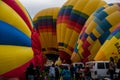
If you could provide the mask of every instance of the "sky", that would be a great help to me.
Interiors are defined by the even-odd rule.
[[[38,14],[36,13],[40,11],[41,10],[42,10],[46,8],[55,7],[60,7],[68,0],[19,0],[27,10],[31,17],[32,18],[36,15],[34,14]],[[103,0],[106,1],[107,3],[120,2],[120,0]]]
[[[34,14],[38,14],[36,13],[40,11],[40,10],[52,7],[60,7],[68,0],[19,0],[27,10],[32,18],[36,15]]]

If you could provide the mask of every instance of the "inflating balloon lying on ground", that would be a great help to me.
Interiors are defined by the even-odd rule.
[[[7,77],[19,77],[22,79],[20,80],[25,80],[23,79],[26,67],[28,66],[30,62],[33,62],[35,66],[36,65],[40,65],[42,69],[42,65],[44,61],[42,59],[41,49],[41,45],[37,34],[33,29],[33,27],[31,19],[25,8],[24,8],[18,0],[0,0],[0,76]]]

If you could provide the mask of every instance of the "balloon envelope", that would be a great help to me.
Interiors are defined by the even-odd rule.
[[[75,47],[74,52],[72,56],[73,60],[72,58],[73,61],[79,61],[81,60],[85,62],[90,60],[94,60],[94,58],[96,54],[102,45],[103,45],[107,38],[110,34],[116,27],[116,26],[120,21],[120,17],[119,13],[120,15],[119,9],[120,11],[119,3],[111,4],[113,3],[109,4],[100,8],[93,13],[86,22],[80,34],[79,38]],[[78,58],[76,60],[73,58],[75,58],[75,54]]]
[[[117,29],[114,30],[109,36],[103,45],[98,52],[94,59],[97,60],[109,60],[110,56],[111,57],[119,59],[120,57],[120,23],[117,27],[116,25]]]
[[[30,62],[34,62],[32,63],[36,64],[35,60],[39,58],[34,59],[34,56],[40,54],[40,50],[41,46],[40,47],[40,42],[37,42],[37,44],[36,43],[37,39],[36,40],[32,39],[32,37],[36,37],[37,38],[37,34],[34,33],[32,22],[30,17],[26,10],[21,4],[18,0],[0,0],[0,34],[0,78],[1,76],[6,77],[19,77],[23,80],[24,75],[26,68],[29,64]],[[39,50],[38,51],[38,52],[35,51]],[[36,47],[37,46],[37,49]],[[40,56],[39,57],[40,59]]]
[[[42,45],[42,51],[47,57],[47,58],[51,60],[51,59],[55,59],[55,61],[58,57],[58,48],[57,43],[56,28],[56,21],[59,10],[59,8],[57,7],[53,7],[55,8],[49,8],[42,10],[37,13],[33,19],[34,24],[37,31],[39,35],[40,40]]]
[[[90,15],[97,9],[103,5],[104,5],[107,3],[101,0],[76,0],[78,1],[74,0],[68,0],[63,6],[60,10],[57,21],[57,36],[58,36],[57,38],[59,50],[59,54],[62,61],[66,61],[66,63],[70,63],[71,62],[70,58],[73,52],[75,45],[76,42],[78,38],[79,34],[80,33],[82,29],[84,24]]]

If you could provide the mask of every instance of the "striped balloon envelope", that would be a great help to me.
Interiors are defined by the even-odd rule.
[[[17,77],[21,79],[21,80],[25,80],[22,78],[26,76],[22,76],[25,74],[25,71],[30,62],[32,62],[36,65],[41,65],[43,64],[42,60],[41,47],[37,33],[33,30],[33,25],[30,17],[26,10],[18,0],[0,0],[0,77],[7,77],[5,78],[12,77]]]
[[[50,8],[44,9],[40,11],[34,16],[33,20],[34,26],[35,24],[35,29],[36,29],[39,35],[40,41],[41,41],[42,51],[48,59],[56,60],[58,57],[58,47],[57,42],[56,27],[56,20],[58,15],[59,9],[58,7],[54,7]]]
[[[120,23],[120,11],[119,13],[120,8],[120,4],[118,3],[113,3],[106,5],[100,8],[94,12],[86,22],[81,32],[75,48],[74,51],[73,55],[73,59],[71,60],[75,61],[79,61],[81,60],[85,62],[90,60],[94,60],[94,58],[101,46],[103,45],[107,38],[110,34],[116,27],[117,24]],[[75,58],[75,56],[77,57],[79,58]]]
[[[102,0],[76,0],[78,1],[74,0],[68,0],[62,7],[60,10],[57,21],[57,39],[58,43],[59,53],[61,60],[67,63],[70,63],[71,62],[70,58],[73,52],[75,45],[75,44],[77,41],[79,34],[80,33],[82,29],[84,24],[90,15],[97,9],[106,4],[107,3]]]
[[[113,60],[120,59],[120,24],[116,26],[118,28],[114,30],[109,36],[105,42],[97,53],[94,59],[97,61],[98,60],[109,60],[111,56],[112,57],[115,59]]]

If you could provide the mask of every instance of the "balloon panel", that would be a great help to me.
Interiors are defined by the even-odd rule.
[[[14,9],[21,17],[25,22],[31,31],[33,26],[31,20],[31,19],[28,13],[24,7],[20,2],[16,0],[17,1],[13,0],[12,1],[10,0],[4,0],[5,3],[11,7],[13,8],[11,9]]]
[[[3,45],[15,45],[18,46],[16,45],[21,46],[27,46],[31,47],[31,41],[29,37],[19,30],[15,28],[15,27],[8,24],[0,20],[0,27],[1,25],[0,34],[1,34],[0,37],[0,44]]]
[[[23,65],[27,62],[33,58],[33,52],[31,48],[32,47],[26,47],[22,46],[24,47],[18,46],[4,45],[0,45],[0,54],[1,52],[0,56],[1,56],[0,60],[0,64],[1,68],[0,71],[0,75],[4,74],[5,73],[13,70],[17,68],[18,67],[22,66]]]
[[[1,20],[11,25],[12,25],[24,33],[29,37],[30,37],[31,33],[28,27],[24,21],[19,15],[20,14],[18,14],[13,10],[15,9],[13,9],[8,5],[2,1],[0,1],[1,4],[0,9],[1,11],[0,16],[0,20]],[[12,14],[11,15],[11,13],[12,13]]]

